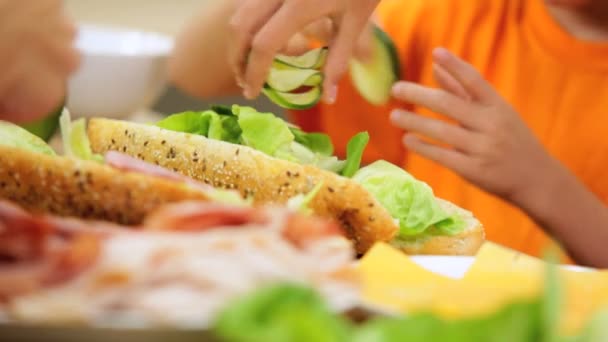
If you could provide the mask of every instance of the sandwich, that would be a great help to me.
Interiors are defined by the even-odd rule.
[[[66,110],[61,118],[62,132],[64,139],[64,155],[59,155],[41,139],[23,128],[8,122],[0,122],[0,199],[9,200],[31,211],[50,213],[58,215],[104,220],[124,224],[140,224],[146,215],[162,204],[188,200],[241,202],[241,197],[235,193],[216,190],[158,166],[148,164],[141,160],[116,152],[109,152],[103,156],[92,153],[86,137],[85,122],[81,119],[72,123]]]
[[[469,255],[477,251],[484,239],[484,231],[480,222],[469,212],[451,203],[435,197],[431,188],[402,169],[385,161],[378,161],[361,168],[362,153],[370,137],[364,132],[358,134],[348,143],[346,160],[342,160],[333,155],[333,144],[326,134],[305,132],[270,113],[260,113],[252,107],[235,106],[230,107],[216,106],[201,112],[192,111],[171,115],[155,124],[140,124],[124,121],[94,118],[88,123],[88,135],[93,153],[117,151],[176,172],[214,187],[237,191],[245,198],[256,204],[286,204],[295,197],[309,195],[307,206],[315,215],[336,220],[350,239],[354,242],[358,253],[363,254],[377,241],[389,241],[409,254]]]
[[[10,202],[0,200],[0,298],[0,321],[40,326],[46,325],[127,328],[170,328],[204,329],[210,326],[219,312],[235,297],[269,284],[288,282],[313,287],[325,297],[334,312],[341,313],[359,304],[359,285],[353,266],[355,254],[351,243],[343,237],[335,223],[281,208],[259,208],[195,201],[164,205],[146,217],[142,224],[132,228],[105,222],[33,214]]]

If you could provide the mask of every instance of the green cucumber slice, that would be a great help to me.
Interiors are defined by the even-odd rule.
[[[43,119],[31,123],[23,124],[22,127],[31,133],[39,137],[43,140],[47,142],[53,137],[59,126],[59,118],[61,114],[64,107],[64,102],[62,102],[60,106],[56,108],[53,112]]]
[[[290,93],[277,91],[267,86],[265,86],[262,91],[271,101],[283,108],[288,109],[294,109],[299,110],[313,108],[319,101],[322,94],[320,87],[312,87],[309,91],[301,93]]]
[[[270,71],[267,81],[267,85],[277,91],[284,92],[289,92],[299,88],[302,86],[309,86],[313,87],[321,84],[323,80],[322,72],[312,69],[292,69],[278,70],[273,68]]]
[[[302,69],[320,69],[325,63],[327,57],[328,51],[328,47],[324,47],[311,50],[299,56],[295,56],[277,55],[274,60],[276,65],[282,65],[295,68]]]
[[[367,63],[363,63],[353,59],[350,63],[350,75],[354,85],[362,97],[370,103],[376,105],[384,105],[390,101],[392,85],[400,79],[400,65],[397,51],[390,37],[379,27],[374,26],[374,39],[373,56],[371,61]]]

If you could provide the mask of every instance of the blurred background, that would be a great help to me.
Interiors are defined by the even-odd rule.
[[[197,11],[201,11],[212,2],[221,0],[177,0],[173,1],[161,0],[67,0],[66,5],[68,10],[77,23],[120,27],[159,33],[174,36],[179,32],[181,28]],[[187,110],[206,109],[210,103],[229,104],[245,104],[254,106],[260,110],[273,112],[281,116],[284,112],[261,95],[256,101],[248,101],[240,97],[211,99],[203,101],[193,98],[168,85],[162,96],[154,104],[151,109],[160,113],[172,113]]]

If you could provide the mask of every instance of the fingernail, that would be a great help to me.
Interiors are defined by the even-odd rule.
[[[440,60],[448,58],[451,56],[451,53],[446,49],[442,47],[439,47],[435,49],[434,48],[433,55],[436,59],[440,59]]]
[[[249,100],[252,100],[254,97],[251,90],[248,88],[246,88],[243,93],[244,97]]]
[[[391,92],[394,97],[398,97],[398,96],[402,91],[404,88],[404,83],[402,82],[396,82],[392,87]]]
[[[404,112],[398,109],[394,109],[390,114],[390,117],[391,121],[396,122],[402,117],[403,113]]]
[[[409,147],[411,144],[415,139],[415,137],[411,134],[405,134],[402,140],[405,145]]]
[[[327,94],[326,92],[325,102],[328,104],[333,104],[336,102],[338,90],[337,86],[334,85],[329,88]]]

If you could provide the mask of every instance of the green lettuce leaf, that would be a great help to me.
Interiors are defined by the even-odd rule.
[[[65,108],[61,115],[60,120],[61,136],[62,136],[64,151],[64,155],[78,158],[84,160],[91,160],[104,163],[104,159],[101,155],[93,153],[86,130],[86,122],[83,117],[72,122],[69,111]]]
[[[249,110],[245,107],[238,111],[238,123],[242,131],[241,139],[244,145],[248,146],[272,156],[281,148],[290,145],[294,140],[294,136],[285,122],[281,119],[270,113],[259,113],[254,110]]]
[[[211,110],[221,115],[234,115],[234,114],[231,107],[223,105],[212,105],[211,108]]]
[[[291,209],[299,212],[306,215],[311,215],[313,212],[308,206],[310,202],[314,199],[323,186],[323,182],[319,182],[311,191],[305,194],[300,194],[293,197],[289,199],[287,203],[287,207]]]
[[[417,180],[403,169],[385,161],[379,161],[360,169],[352,178],[366,188],[388,210],[392,217],[399,221],[399,239],[422,235],[429,228],[433,227],[441,233],[448,234],[454,234],[460,232],[464,227],[463,221],[451,216],[442,209],[436,199],[431,188],[425,183]]]
[[[539,301],[530,302],[514,303],[496,313],[483,317],[452,321],[443,320],[429,313],[423,313],[401,318],[385,318],[373,320],[362,326],[356,333],[352,341],[357,342],[396,341],[419,342],[433,341],[452,342],[510,342],[514,341],[523,342],[536,342],[541,332],[539,320]]]
[[[343,161],[332,155],[334,147],[329,136],[321,133],[307,133],[270,113],[260,113],[255,108],[244,106],[234,105],[230,108],[223,106],[211,106],[212,110],[201,112],[192,111],[174,114],[158,122],[157,126],[166,129],[181,132],[200,135],[213,139],[248,146],[271,156],[282,159],[302,164],[312,165],[336,173],[341,173],[347,166],[349,175],[354,173],[359,167],[363,151],[370,136],[363,133],[354,137],[349,144],[347,161]]]
[[[347,158],[346,163],[341,173],[344,177],[351,177],[359,170],[363,154],[364,151],[369,141],[369,134],[366,132],[361,132],[356,135],[348,142],[347,147]]]
[[[3,121],[0,121],[0,144],[11,147],[49,155],[55,155],[54,150],[43,140],[39,137],[31,133],[27,130],[15,124]]]
[[[340,173],[346,163],[346,161],[339,160],[336,156],[327,156],[319,153],[315,153],[305,146],[297,142],[292,142],[288,149],[282,149],[277,152],[276,157],[302,164],[313,165],[322,169],[336,173]]]
[[[319,133],[309,133],[305,132],[298,128],[290,127],[290,129],[295,138],[296,142],[306,147],[311,151],[319,154],[325,156],[332,156],[334,151],[334,147],[331,141],[331,139],[327,134]]]
[[[206,193],[213,202],[221,203],[236,206],[251,206],[253,203],[252,198],[248,198],[244,199],[238,191],[232,190],[227,190],[216,188],[210,188]]]
[[[236,117],[232,115],[221,115],[211,110],[200,112],[189,111],[172,115],[156,123],[157,126],[166,129],[181,132],[200,135],[213,139],[236,143],[240,143],[241,130]]]
[[[228,305],[226,309],[220,313],[213,327],[213,333],[223,341],[232,342],[295,342],[336,342],[349,340],[350,326],[341,318],[332,314],[318,294],[313,290],[300,286],[286,284],[263,288]]]
[[[198,112],[192,111],[174,114],[156,123],[157,126],[166,129],[174,131],[194,134],[208,136],[209,130],[211,123],[212,117],[218,116],[215,112],[211,111]]]

